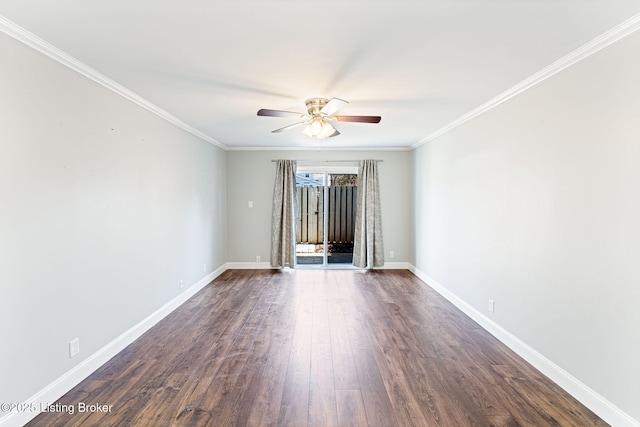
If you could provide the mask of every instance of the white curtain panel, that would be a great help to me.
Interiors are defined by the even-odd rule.
[[[366,268],[380,267],[384,265],[384,254],[382,232],[378,174],[377,169],[378,163],[374,160],[364,160],[359,163],[358,186],[358,202],[355,229],[353,265],[357,267]]]
[[[289,267],[293,268],[295,265],[295,228],[294,224],[296,211],[296,160],[277,160],[276,175],[274,185],[272,216],[271,239],[271,266],[277,268]]]

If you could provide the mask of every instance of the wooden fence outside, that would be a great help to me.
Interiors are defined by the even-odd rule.
[[[328,243],[352,243],[354,239],[354,231],[357,203],[357,187],[351,186],[328,187]],[[296,221],[296,243],[323,244],[324,218],[324,187],[297,187],[298,207]]]

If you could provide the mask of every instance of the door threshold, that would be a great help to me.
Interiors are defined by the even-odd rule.
[[[356,267],[351,264],[332,264],[324,265],[302,264],[297,264],[294,269],[302,269],[300,270],[308,269],[313,270],[311,269],[319,270],[317,269],[334,270],[356,270],[361,268]]]

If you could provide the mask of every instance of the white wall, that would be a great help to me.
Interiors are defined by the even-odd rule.
[[[640,236],[640,106],[640,34],[636,33],[414,151],[416,255],[415,264],[417,268],[636,420],[640,419],[640,264],[638,260]],[[495,299],[495,314],[488,313],[488,299]]]
[[[273,187],[275,176],[275,164],[271,159],[322,160],[352,160],[373,159],[384,160],[379,165],[383,232],[386,262],[409,262],[411,250],[411,196],[410,153],[406,151],[341,151],[322,150],[318,151],[228,151],[228,210],[229,262],[255,262],[256,256],[260,256],[262,262],[270,262],[270,233]],[[389,258],[389,251],[395,251],[395,258]],[[248,200],[253,201],[254,207],[248,208]]]
[[[2,328],[0,359],[0,402],[23,402],[182,292],[178,282],[184,279],[185,287],[195,283],[209,273],[226,263],[226,153],[165,121],[0,32],[0,210],[0,324]],[[71,360],[68,355],[68,341],[79,336],[82,352]]]

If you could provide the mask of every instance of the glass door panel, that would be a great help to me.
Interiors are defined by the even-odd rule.
[[[324,213],[325,183],[326,173],[297,173],[296,178],[297,202],[296,225],[296,264],[301,265],[325,265],[325,217]]]
[[[357,174],[329,174],[328,177],[327,211],[328,215],[327,234],[327,263],[332,264],[346,264],[351,265],[353,262],[353,249],[355,224],[357,201]]]

